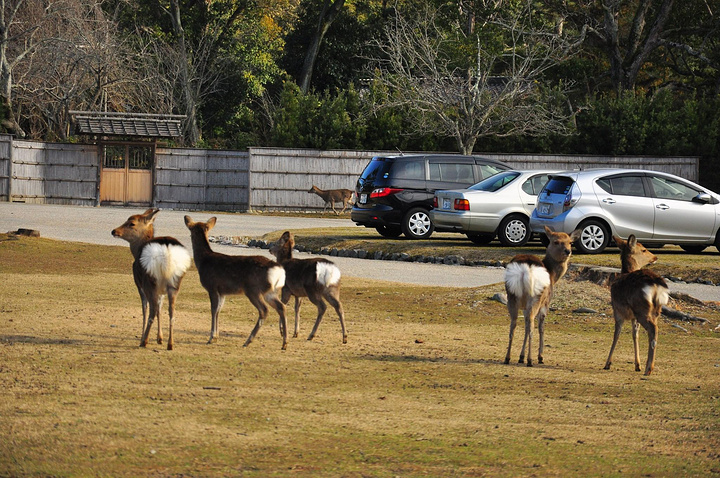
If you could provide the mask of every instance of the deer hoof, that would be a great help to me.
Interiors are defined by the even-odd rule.
[[[533,366],[532,361],[533,360],[529,359],[527,361],[527,367],[531,367]]]
[[[506,363],[506,365],[510,363],[510,358],[509,356],[505,358],[504,363],[505,365]]]
[[[161,345],[162,343],[163,345],[163,339],[160,337],[157,338],[157,343]]]
[[[538,359],[537,363],[539,364],[543,364],[544,362],[542,357],[538,357]]]
[[[173,350],[174,347],[172,343],[168,343],[167,348],[167,350]]]
[[[525,363],[525,359],[524,356],[520,356],[518,363],[520,364]]]
[[[347,336],[343,336],[343,340],[342,342],[343,344],[347,344]]]
[[[604,370],[610,370],[610,364],[606,364],[604,367]]]

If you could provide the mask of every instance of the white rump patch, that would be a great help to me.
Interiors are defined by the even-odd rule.
[[[648,285],[643,288],[643,294],[646,299],[651,305],[656,303],[662,306],[666,305],[669,300],[669,293],[668,288],[654,284]]]
[[[276,266],[268,269],[268,280],[273,290],[278,290],[285,286],[286,274],[284,268],[281,266]]]
[[[341,273],[338,267],[334,264],[326,262],[317,262],[316,265],[316,276],[317,282],[326,287],[334,285],[339,283],[341,277]]]
[[[505,275],[505,282],[508,291],[514,295],[519,297],[528,296],[539,296],[545,288],[549,286],[552,281],[546,268],[519,262],[513,262],[507,265]]]
[[[180,280],[185,274],[191,263],[191,256],[185,247],[179,245],[155,243],[151,242],[144,247],[140,258],[140,262],[144,270],[157,281],[161,283],[166,283],[174,287],[178,286]]]

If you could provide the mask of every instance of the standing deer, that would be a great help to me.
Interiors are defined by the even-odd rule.
[[[566,273],[571,252],[571,244],[580,237],[580,230],[573,231],[570,235],[560,232],[556,233],[546,226],[545,232],[549,240],[545,256],[542,260],[537,256],[526,254],[516,255],[506,267],[505,284],[508,300],[507,306],[510,317],[510,328],[508,348],[504,363],[509,365],[512,343],[519,309],[522,308],[525,321],[525,335],[518,363],[524,363],[526,346],[528,351],[527,362],[528,367],[532,367],[531,351],[534,320],[538,319],[539,342],[538,363],[543,364],[544,332],[544,321],[552,298],[554,285]]]
[[[352,190],[342,189],[322,190],[313,185],[312,186],[308,193],[315,193],[324,200],[325,204],[323,209],[323,213],[327,208],[329,204],[333,211],[338,215],[346,210],[349,203],[350,205],[353,194]],[[342,210],[339,213],[335,208],[335,203],[342,202],[343,206]]]
[[[115,237],[125,239],[130,245],[130,249],[135,260],[133,264],[133,276],[142,302],[143,320],[143,329],[140,347],[146,347],[154,318],[158,320],[157,344],[162,344],[163,340],[160,322],[160,315],[164,294],[168,295],[169,323],[169,335],[167,349],[172,350],[174,345],[173,336],[174,309],[176,297],[183,277],[191,263],[191,257],[187,250],[177,239],[170,237],[154,237],[154,221],[159,209],[147,209],[143,214],[130,216],[124,224],[112,230],[111,234]]]
[[[292,258],[292,251],[295,243],[293,234],[286,230],[275,245],[270,248],[270,252],[284,268],[286,272],[286,282],[282,292],[282,301],[287,304],[291,295],[295,297],[295,327],[293,337],[298,337],[299,331],[299,312],[303,296],[307,297],[318,309],[317,320],[307,340],[313,340],[327,307],[323,298],[329,302],[338,314],[341,326],[343,343],[347,343],[347,335],[345,326],[343,309],[340,299],[340,270],[334,263],[323,258],[297,259]]]
[[[638,339],[639,325],[643,326],[647,332],[649,345],[646,366],[644,374],[649,376],[653,369],[658,330],[657,322],[663,306],[668,302],[668,286],[664,279],[651,270],[641,269],[645,265],[655,263],[658,258],[636,240],[635,235],[630,235],[626,242],[618,237],[612,236],[620,249],[621,261],[621,276],[611,285],[611,302],[615,320],[614,339],[604,369],[609,371],[612,360],[612,356],[620,335],[623,323],[628,319],[632,319],[632,331],[635,359],[635,371],[641,371],[640,364]]]
[[[286,276],[285,271],[281,265],[263,256],[232,256],[212,251],[208,239],[208,233],[216,224],[216,217],[210,218],[206,223],[193,221],[188,215],[183,220],[190,231],[194,258],[202,286],[207,290],[211,304],[211,329],[209,343],[215,342],[219,336],[218,327],[218,317],[224,303],[226,294],[245,294],[259,314],[257,322],[243,346],[248,346],[256,335],[268,313],[268,303],[276,310],[279,316],[280,333],[283,338],[282,349],[285,350],[287,345],[287,324],[284,305],[279,298]]]

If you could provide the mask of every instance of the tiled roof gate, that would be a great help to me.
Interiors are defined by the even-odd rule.
[[[179,115],[167,115],[139,113],[96,112],[82,111],[71,111],[70,114],[74,116],[76,133],[80,134],[104,136],[119,136],[153,138],[173,138],[182,136],[181,121],[184,117]]]

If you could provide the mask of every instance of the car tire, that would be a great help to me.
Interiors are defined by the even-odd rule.
[[[580,253],[587,254],[600,254],[608,245],[611,238],[609,228],[603,222],[596,220],[589,220],[582,223],[578,228],[581,232],[580,238],[575,242],[575,246]]]
[[[423,208],[417,207],[409,210],[405,215],[401,226],[403,234],[409,239],[424,239],[430,237],[434,229],[434,226],[430,218],[428,211]]]
[[[402,234],[402,230],[400,226],[379,226],[375,228],[378,233],[382,236],[388,238],[397,238]]]
[[[681,245],[680,247],[685,251],[691,254],[698,254],[702,252],[706,249],[707,245]]]
[[[529,240],[531,236],[531,232],[529,226],[529,220],[527,217],[520,215],[514,215],[503,218],[498,228],[497,235],[499,240],[503,246],[524,246]]]
[[[491,233],[467,233],[467,236],[470,241],[477,245],[486,245],[490,243],[494,239],[495,235]]]

